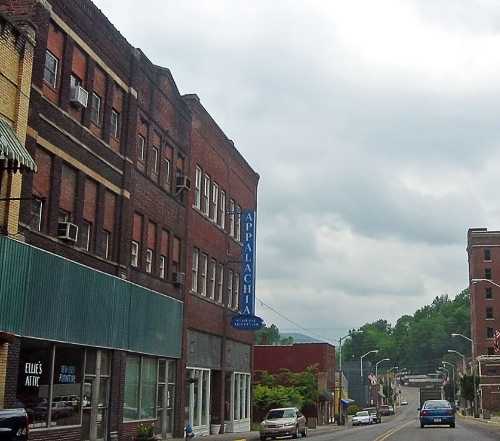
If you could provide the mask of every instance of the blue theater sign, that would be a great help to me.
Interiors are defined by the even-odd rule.
[[[232,318],[232,326],[237,329],[250,331],[257,330],[263,327],[263,320],[259,317],[255,316],[255,278],[256,223],[256,212],[253,210],[243,210],[241,214],[242,226],[243,231],[242,236],[243,241],[241,261],[241,287],[239,303],[240,305],[239,314]]]

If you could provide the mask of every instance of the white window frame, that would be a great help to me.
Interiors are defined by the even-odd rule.
[[[216,223],[218,222],[218,198],[219,188],[218,184],[214,181],[212,181],[212,191],[211,195],[212,205],[212,221]]]
[[[219,263],[218,267],[218,271],[219,271],[218,275],[217,286],[217,301],[220,305],[221,304],[223,303],[223,299],[224,279],[224,272],[225,270],[223,265]]]
[[[209,175],[205,173],[204,175],[203,186],[203,213],[207,216],[209,216],[210,207],[210,177]]]
[[[92,223],[87,221],[83,220],[83,225],[81,226],[87,230],[87,234],[86,243],[82,243],[82,248],[87,251],[91,250],[90,249],[91,238],[92,230]]]
[[[226,194],[224,190],[221,190],[220,195],[220,215],[219,224],[222,229],[225,229],[226,213]]]
[[[111,135],[116,139],[120,139],[120,125],[121,127],[120,120],[120,112],[117,111],[113,108],[111,112]]]
[[[187,398],[188,412],[188,421],[193,429],[197,429],[204,428],[209,429],[210,419],[210,413],[211,377],[211,369],[187,367],[187,379],[196,379],[196,372],[199,373],[197,381],[189,381],[187,386],[188,394]],[[196,403],[194,403],[194,383],[197,383],[198,395],[198,399]],[[203,380],[206,375],[206,396],[203,395]],[[197,420],[194,422],[194,406],[197,406]],[[205,413],[206,421],[201,420],[203,413]]]
[[[233,291],[233,308],[238,311],[239,305],[239,300],[240,280],[240,275],[239,273],[235,273]]]
[[[241,239],[241,207],[238,205],[236,205],[235,210],[236,210],[235,217],[235,238],[239,243]]]
[[[196,166],[195,177],[195,193],[194,206],[199,210],[201,210],[201,189],[202,177],[203,173],[201,168],[198,166]]]
[[[233,295],[233,280],[234,274],[232,270],[228,270],[228,285],[227,283],[228,300],[227,307],[231,309],[233,306],[232,307]]]
[[[100,96],[94,91],[92,93],[92,99],[90,117],[91,122],[97,126],[100,127],[101,123],[101,104],[102,100]],[[96,119],[95,121],[92,117],[95,113]],[[96,103],[99,105],[95,106],[95,104]],[[97,111],[94,113],[94,109]]]
[[[145,150],[146,140],[144,136],[140,134],[138,136],[138,160],[139,160],[143,162],[145,161]]]
[[[165,161],[165,168],[166,166],[165,175],[165,184],[168,188],[170,184],[171,175],[170,177],[171,169],[171,165],[170,160],[166,158]]]
[[[207,294],[207,287],[208,265],[208,255],[205,253],[201,253],[201,257],[200,284],[200,294],[204,296],[208,295]]]
[[[152,158],[153,162],[152,171],[153,174],[158,175],[159,169],[158,164],[159,154],[159,150],[157,147],[153,146],[152,149]]]
[[[109,260],[110,259],[111,247],[110,248],[111,242],[111,232],[105,230],[103,231],[104,235],[105,239],[104,238],[105,246],[105,253],[104,257]]]
[[[209,282],[210,280],[209,287],[209,295],[210,299],[214,300],[215,298],[216,273],[217,271],[217,263],[215,259],[211,259],[210,263],[210,267],[209,274],[210,277]]]
[[[49,85],[53,88],[57,88],[58,74],[59,64],[59,60],[51,51],[47,49],[46,52],[46,56],[44,64],[44,72],[43,79],[45,83]],[[48,69],[47,62],[47,58],[51,58],[55,63],[55,72],[52,72],[52,71]],[[50,73],[54,77],[53,82],[49,82],[51,81],[46,77],[45,73],[46,71]]]
[[[147,273],[152,273],[153,261],[153,250],[148,248],[146,251],[145,262],[145,269]]]
[[[230,413],[233,421],[246,421],[250,419],[251,384],[250,375],[249,373],[237,372],[233,372],[231,380],[231,409]]]
[[[137,268],[139,264],[139,243],[136,241],[131,241],[131,266],[132,266]]]
[[[166,277],[166,270],[165,272],[166,266],[166,258],[164,255],[160,255],[159,262],[159,276],[161,279],[165,279]]]
[[[35,215],[37,220],[36,225],[36,231],[41,231],[43,217],[44,201],[40,198],[34,197],[32,201],[31,208],[31,225],[33,225],[33,222]],[[34,202],[35,203],[39,204],[38,205],[36,212],[34,212],[33,207]]]
[[[229,211],[230,209],[229,218],[230,222],[229,235],[234,238],[235,232],[235,203],[234,199],[230,199],[230,204]]]
[[[191,289],[194,293],[198,291],[198,282],[199,260],[199,251],[198,247],[193,249],[192,260],[192,284]]]

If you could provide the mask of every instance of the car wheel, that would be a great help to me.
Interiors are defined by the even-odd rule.
[[[304,429],[302,433],[302,437],[307,437],[307,427],[304,427]]]
[[[422,428],[424,428],[424,425],[421,421],[420,426]]]
[[[455,423],[451,423],[450,426],[450,428],[455,428]]]
[[[298,424],[295,429],[295,432],[293,436],[292,437],[293,439],[297,439],[299,436],[299,431]]]

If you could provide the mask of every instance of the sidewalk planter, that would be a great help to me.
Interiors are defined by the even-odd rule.
[[[210,427],[210,433],[213,435],[220,434],[221,424],[211,424]]]

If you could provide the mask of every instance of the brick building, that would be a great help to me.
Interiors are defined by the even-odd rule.
[[[258,177],[203,106],[196,95],[186,95],[184,98],[192,113],[190,170],[193,177],[193,190],[189,195],[187,251],[189,272],[186,283],[185,316],[185,345],[187,376],[191,380],[187,404],[189,411],[189,420],[196,433],[208,433],[210,423],[224,423],[227,431],[238,432],[250,430],[250,397],[253,333],[235,331],[230,325],[231,318],[238,312],[240,291],[241,245],[241,209],[256,209]]]
[[[494,332],[500,328],[500,261],[500,231],[489,231],[485,228],[468,229],[467,245],[469,273],[471,312],[471,335],[473,342],[473,357],[475,366],[480,366],[480,379],[479,402],[480,408],[495,411],[500,410],[500,355],[494,351]]]
[[[311,366],[315,366],[317,369],[318,390],[320,398],[317,404],[317,408],[318,424],[325,424],[331,422],[335,413],[334,405],[335,385],[336,355],[334,346],[328,343],[299,343],[291,345],[254,345],[254,371],[266,371],[272,374],[279,373],[281,369],[288,369],[293,372],[302,372]]]
[[[249,418],[241,396],[249,397],[252,338],[229,329],[230,316],[237,312],[237,270],[229,280],[229,267],[240,257],[236,209],[230,214],[222,209],[225,225],[205,219],[196,220],[193,206],[196,191],[189,192],[190,182],[196,179],[195,163],[211,174],[229,200],[238,200],[238,206],[256,208],[257,176],[193,96],[181,97],[169,69],[154,65],[141,50],[132,47],[90,0],[1,0],[0,11],[15,19],[29,19],[37,29],[26,145],[39,171],[23,178],[18,226],[22,242],[12,235],[0,236],[0,301],[2,308],[0,328],[5,339],[6,373],[0,388],[5,388],[5,407],[21,402],[29,409],[32,440],[132,440],[140,422],[152,423],[163,438],[181,434],[187,420],[211,421],[210,413],[228,421],[228,430],[235,430]],[[217,270],[222,264],[222,302],[211,301],[200,293],[189,295],[185,306],[185,287],[193,286],[190,278],[185,284],[186,262],[192,268],[192,253],[195,246],[217,260]],[[220,344],[219,364],[203,363],[189,355],[194,344],[201,348],[211,336]],[[202,191],[214,200],[211,184]],[[206,368],[219,369],[219,374],[206,374]],[[191,158],[191,144],[198,155],[196,161]],[[226,293],[233,292],[229,305]]]

